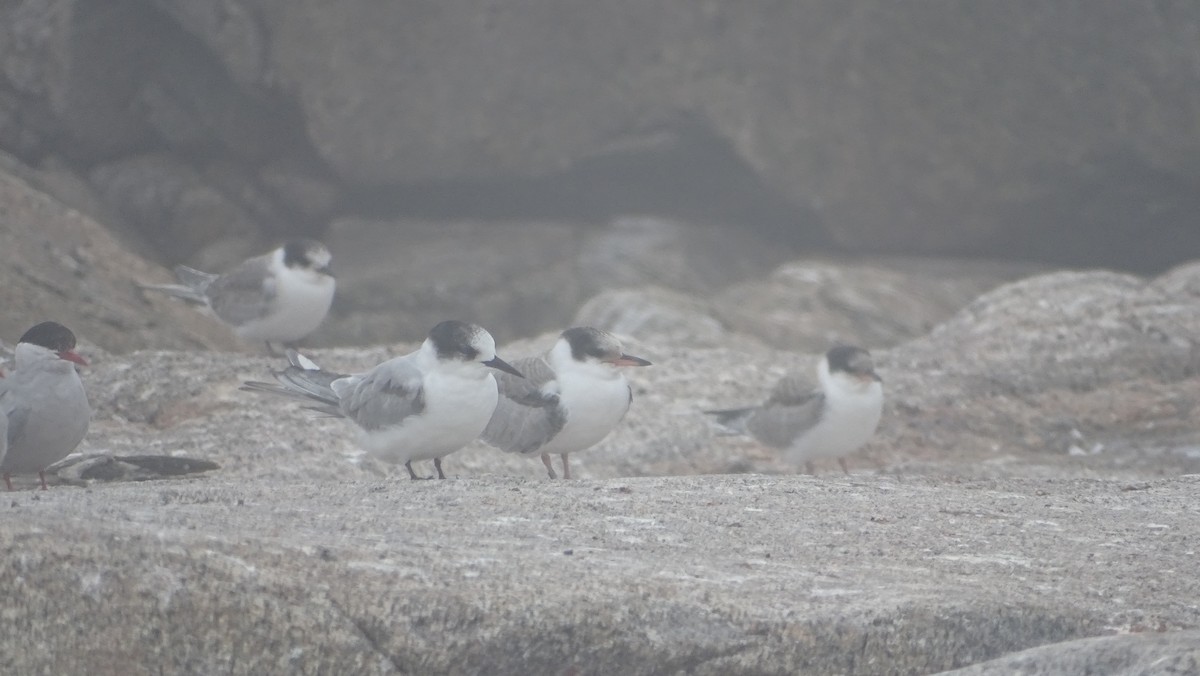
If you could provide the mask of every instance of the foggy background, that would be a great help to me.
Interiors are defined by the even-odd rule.
[[[115,315],[147,314],[129,279],[162,274],[60,245],[86,228],[71,219],[94,220],[117,237],[115,246],[164,266],[180,263],[218,272],[293,235],[315,236],[330,244],[340,284],[332,318],[309,342],[331,344],[413,340],[448,316],[479,321],[504,340],[613,315],[612,297],[580,316],[580,307],[613,289],[653,290],[656,306],[687,313],[694,303],[728,327],[770,333],[754,316],[787,305],[792,286],[765,297],[761,285],[775,267],[800,259],[832,261],[822,289],[856,284],[862,293],[912,293],[941,306],[904,330],[912,336],[982,290],[1037,269],[1101,266],[1147,274],[1158,272],[1200,253],[1200,6],[1186,2],[843,2],[640,2],[403,2],[288,0],[114,0],[103,2],[29,0],[0,3],[0,170],[74,210],[62,218],[34,208],[19,190],[5,199],[4,284],[11,290],[5,336],[75,300],[56,275],[109,266],[112,290],[88,287]],[[120,348],[152,343],[148,337],[109,317],[91,333]],[[880,345],[862,325],[823,333]]]

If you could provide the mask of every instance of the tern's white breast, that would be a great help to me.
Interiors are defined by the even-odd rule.
[[[423,412],[411,416],[395,427],[361,433],[360,441],[364,450],[388,462],[403,463],[413,460],[426,460],[444,456],[460,449],[480,436],[497,405],[498,393],[494,376],[479,364],[470,364],[470,372],[433,370],[424,377],[424,406]]]
[[[562,429],[541,451],[547,453],[567,453],[585,449],[598,443],[622,420],[630,405],[630,392],[628,382],[624,376],[611,367],[598,364],[585,364],[575,368],[561,370],[558,375],[559,392],[561,404],[567,411],[567,421]]]
[[[31,410],[18,435],[9,446],[1,466],[6,473],[21,474],[37,472],[65,457],[75,450],[86,434],[90,418],[90,408],[81,379],[70,362],[59,360],[52,365],[52,370],[23,375],[32,377],[8,395],[24,400]],[[8,377],[24,379],[21,374],[13,373]]]
[[[334,278],[308,269],[292,268],[279,264],[273,266],[277,278],[276,297],[270,312],[262,318],[248,322],[236,328],[235,332],[244,339],[280,342],[295,342],[313,332],[323,321],[329,310],[334,296],[336,284]]]
[[[867,442],[874,434],[881,416],[883,397],[881,383],[872,382],[865,386],[852,380],[849,376],[839,375],[829,379],[825,388],[825,409],[818,423],[798,438],[785,453],[792,462],[800,463],[819,458],[842,457],[855,451]]]

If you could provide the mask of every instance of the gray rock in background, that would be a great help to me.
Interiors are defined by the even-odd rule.
[[[258,0],[121,0],[105,3],[22,0],[0,9],[0,147],[39,167],[53,157],[86,176],[98,164],[165,152],[191,167],[225,198],[255,214],[249,239],[316,233],[341,218],[609,219],[637,213],[663,214],[865,251],[1044,259],[1060,263],[1156,270],[1195,255],[1200,246],[1191,218],[1196,211],[1197,30],[1200,12],[1187,4],[1134,6],[1115,0],[1073,5],[1020,2],[984,7],[932,4],[814,2],[776,5],[613,2],[589,5],[439,3],[435,11],[421,4]],[[294,182],[319,187],[320,198],[308,200]]]
[[[233,254],[234,260],[243,259],[252,251],[255,240],[254,223],[249,214],[222,194],[190,166],[166,155],[146,155],[98,165],[90,174],[90,179],[101,197],[115,210],[120,220],[130,223],[159,251],[172,260],[185,260],[203,249],[223,240],[243,240],[239,254]],[[194,261],[195,266],[205,267],[202,262]]]
[[[234,349],[238,344],[226,326],[188,306],[155,294],[142,294],[135,282],[166,283],[170,274],[132,253],[106,229],[83,214],[54,200],[17,176],[0,169],[0,259],[0,287],[3,291],[3,310],[0,314],[0,339],[11,345],[32,325],[52,319],[72,328],[82,343],[122,353],[137,349]]]
[[[663,345],[677,345],[689,348],[711,348],[729,344],[733,332],[713,316],[710,304],[696,297],[657,286],[651,286],[635,289],[618,289],[601,292],[584,303],[575,315],[572,325],[597,327],[622,335],[637,336],[641,342]],[[756,337],[745,336],[744,340],[758,342]]]
[[[322,345],[420,340],[439,321],[453,316],[478,323],[502,340],[568,327],[580,306],[594,295],[611,290],[659,285],[701,297],[757,272],[761,266],[784,261],[789,251],[772,247],[761,239],[717,227],[650,218],[625,218],[603,226],[584,227],[563,222],[388,222],[348,219],[335,222],[328,237],[339,285],[332,318],[312,338]]]
[[[769,277],[744,281],[724,289],[713,300],[714,312],[723,322],[781,349],[822,352],[837,341],[860,345],[870,349],[891,346],[922,335],[986,291],[1008,281],[1033,274],[1036,266],[988,261],[877,258],[866,261],[796,261],[778,267]]]

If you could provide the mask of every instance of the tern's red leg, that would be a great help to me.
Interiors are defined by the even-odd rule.
[[[41,481],[41,490],[48,490],[47,483],[46,483],[44,471],[39,471],[38,474]]]
[[[408,471],[410,475],[410,480],[416,480],[420,479],[411,466],[411,460],[407,462],[406,461],[405,466]]]
[[[841,467],[846,475],[850,475],[845,458],[838,458],[838,462]]]
[[[568,461],[568,454],[564,453],[561,456],[563,468],[563,478],[568,481],[571,478]]]
[[[543,453],[541,456],[542,461],[546,468],[548,472],[549,478],[553,479],[558,478],[552,464],[551,457],[547,454]]]
[[[441,457],[436,457],[433,461],[435,467],[437,471],[437,475],[438,479],[447,479],[442,470]]]
[[[7,473],[3,473],[3,479],[8,491],[12,491],[14,490],[11,483],[11,476]]]

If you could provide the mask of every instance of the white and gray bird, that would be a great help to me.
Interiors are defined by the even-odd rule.
[[[857,347],[842,345],[830,349],[817,364],[818,387],[813,388],[810,379],[791,374],[779,381],[766,401],[759,406],[706,412],[717,417],[717,423],[734,432],[748,433],[765,445],[781,449],[785,458],[796,465],[803,464],[810,474],[814,473],[814,459],[835,458],[848,475],[845,457],[862,447],[874,434],[881,418],[883,399],[882,383],[874,368],[873,360],[867,351]]]
[[[550,454],[561,455],[564,479],[570,479],[568,454],[589,448],[603,439],[624,417],[631,405],[632,390],[620,366],[650,366],[650,361],[624,353],[622,343],[610,333],[590,327],[577,327],[565,330],[551,349],[543,355],[518,360],[512,365],[524,375],[523,379],[504,374],[498,377],[500,400],[482,436],[484,441],[504,451],[531,455],[539,453],[550,477],[556,478]]]
[[[38,473],[43,490],[46,486],[44,471],[46,467],[62,459],[75,450],[86,434],[90,418],[90,408],[82,381],[76,370],[76,364],[87,365],[87,361],[75,352],[76,338],[70,330],[56,322],[43,322],[29,329],[21,338],[15,350],[13,368],[0,381],[0,411],[3,415],[6,451],[1,453],[0,472],[8,489],[12,490],[11,475]]]
[[[359,442],[364,451],[385,461],[405,465],[412,479],[419,479],[410,462],[433,459],[439,480],[445,478],[440,459],[477,439],[490,420],[499,396],[492,368],[519,377],[516,369],[496,355],[494,338],[480,326],[457,321],[445,321],[434,327],[417,351],[390,359],[361,374],[345,375],[321,370],[315,363],[293,350],[288,350],[289,368],[274,373],[278,383],[246,382],[241,389],[282,395],[309,401],[313,410],[348,419],[359,428]]]
[[[272,343],[293,345],[319,327],[328,313],[334,296],[336,283],[330,271],[331,255],[323,243],[310,239],[293,239],[273,251],[244,261],[223,275],[211,274],[180,265],[174,269],[179,285],[140,285],[145,289],[164,292],[187,301],[206,306],[241,339],[266,342],[268,350],[273,352]]]

